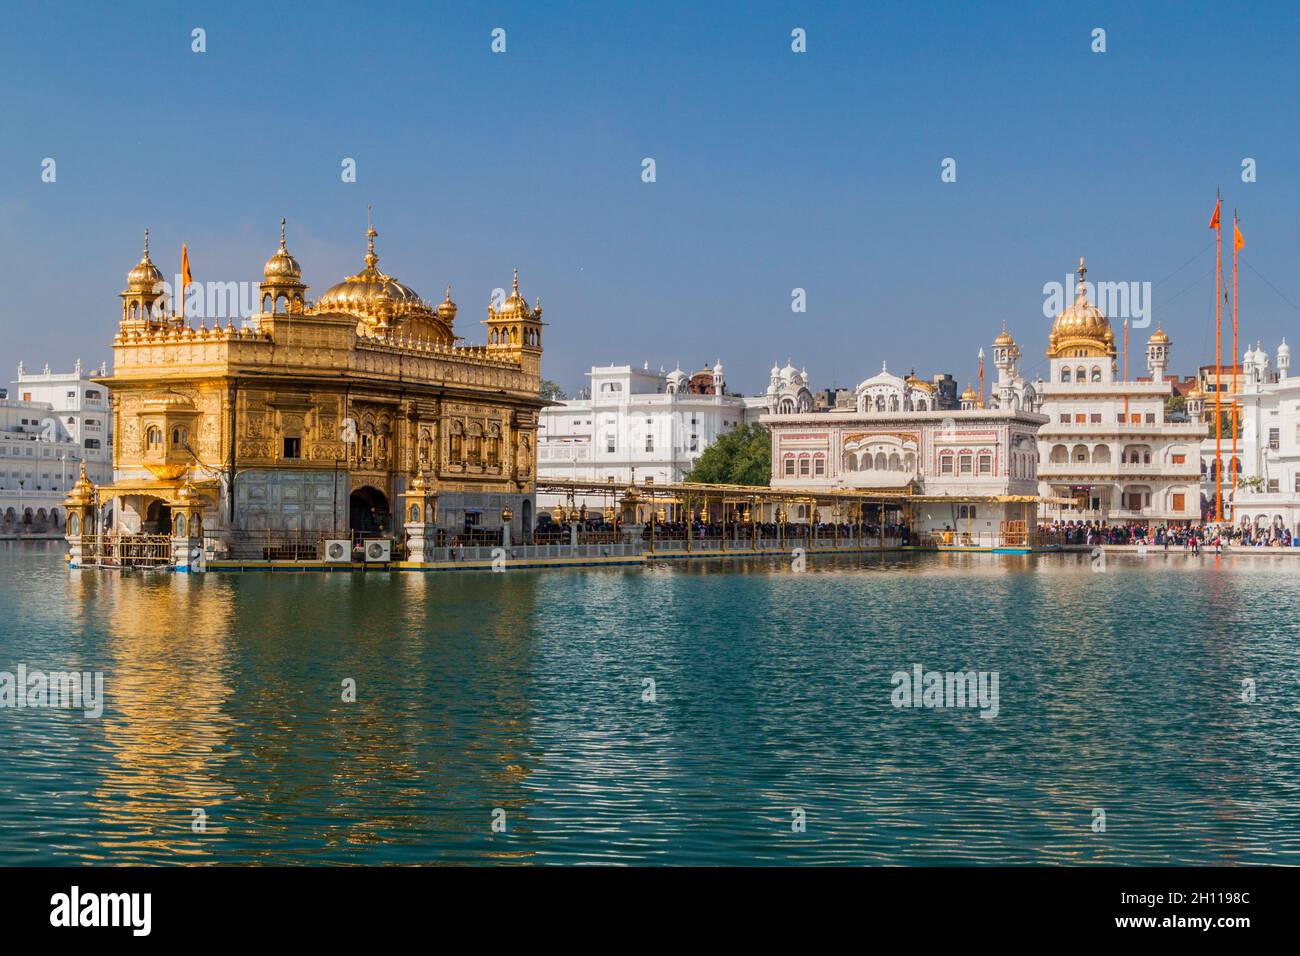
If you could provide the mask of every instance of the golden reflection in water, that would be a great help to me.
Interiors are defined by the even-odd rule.
[[[229,584],[214,576],[205,580],[177,574],[114,575],[103,572],[80,572],[69,575],[66,594],[79,622],[95,619],[107,622],[107,647],[111,661],[105,672],[104,744],[112,753],[92,798],[106,860],[122,861],[113,851],[173,854],[198,863],[209,853],[207,840],[221,832],[215,811],[231,793],[221,778],[222,750],[232,734],[233,721],[224,708],[229,693],[229,618],[232,601]],[[192,833],[192,811],[199,807],[209,815],[207,833]]]

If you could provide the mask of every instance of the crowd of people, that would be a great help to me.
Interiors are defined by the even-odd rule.
[[[1204,549],[1221,550],[1225,547],[1300,547],[1300,538],[1289,528],[1277,526],[1258,528],[1250,526],[1240,527],[1210,523],[1181,526],[1125,524],[1059,520],[1038,525],[1039,534],[1069,545],[1145,545],[1164,549],[1177,548],[1197,552]]]

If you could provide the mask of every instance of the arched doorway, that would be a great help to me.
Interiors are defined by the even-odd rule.
[[[172,527],[172,521],[170,507],[168,503],[160,499],[151,499],[147,507],[141,529],[141,533],[152,534],[161,534],[170,535]]]
[[[532,501],[528,498],[524,498],[521,505],[521,530],[526,540],[531,540],[533,509]]]
[[[366,534],[379,534],[388,532],[391,527],[391,517],[387,495],[371,486],[364,486],[351,493],[349,504],[349,527],[351,531]]]

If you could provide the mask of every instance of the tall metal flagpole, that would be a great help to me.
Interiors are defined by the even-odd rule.
[[[1235,397],[1238,389],[1237,369],[1238,341],[1238,256],[1239,250],[1244,244],[1239,230],[1237,212],[1234,208],[1233,262],[1232,271],[1232,367],[1233,373],[1231,422],[1232,434],[1232,459],[1230,469],[1231,486],[1230,491],[1234,503],[1231,508],[1231,516],[1235,522],[1235,494],[1238,465],[1238,405]]]
[[[1215,396],[1216,434],[1216,470],[1215,521],[1223,522],[1222,492],[1222,358],[1221,351],[1222,329],[1222,277],[1220,209],[1221,197],[1216,189],[1217,200],[1213,223],[1216,233],[1216,378]]]

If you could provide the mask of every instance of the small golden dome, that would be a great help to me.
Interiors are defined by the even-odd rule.
[[[1005,347],[1012,346],[1015,344],[1012,336],[1008,333],[1004,324],[1000,333],[994,340],[994,346]]]
[[[1197,400],[1204,397],[1204,393],[1197,385],[1193,385],[1185,394],[1185,400]]]
[[[978,401],[979,397],[970,383],[961,396],[961,400],[974,402]]]
[[[128,274],[128,292],[154,292],[158,284],[163,282],[163,275],[151,261],[149,253],[149,233],[146,228],[144,236],[144,249],[142,259]]]
[[[527,315],[529,310],[526,300],[519,292],[518,275],[518,270],[514,269],[514,273],[512,294],[505,301],[501,309],[497,310],[498,315]]]
[[[1157,329],[1149,339],[1149,344],[1162,345],[1167,345],[1171,341],[1167,335],[1159,325]]]
[[[448,284],[444,300],[438,305],[437,309],[438,315],[450,324],[454,319],[458,310],[456,304],[452,301],[451,294],[451,285]]]
[[[80,475],[65,499],[65,504],[72,506],[84,506],[93,503],[94,488],[88,478],[85,461],[81,462]]]
[[[294,257],[287,252],[285,232],[285,219],[281,219],[281,236],[279,248],[273,256],[267,260],[264,269],[264,276],[266,280],[300,280],[302,273],[300,265]]]

